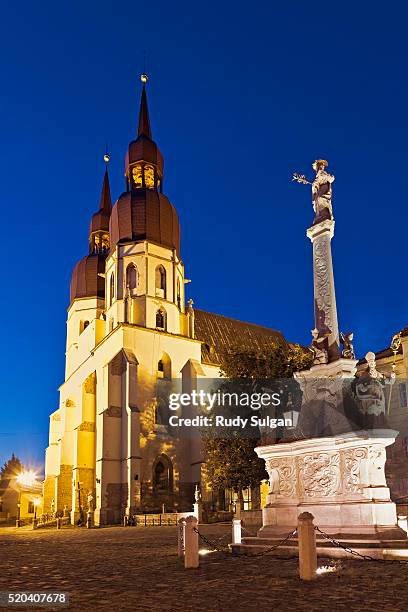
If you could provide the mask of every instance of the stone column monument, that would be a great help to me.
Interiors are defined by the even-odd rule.
[[[313,165],[316,175],[313,181],[308,181],[304,175],[294,174],[294,181],[311,185],[315,218],[307,233],[313,244],[314,303],[315,324],[311,348],[314,358],[312,367],[295,375],[303,393],[302,405],[296,432],[290,441],[256,448],[257,455],[265,460],[270,482],[270,490],[266,506],[263,510],[263,526],[258,534],[261,540],[280,537],[296,527],[298,515],[306,510],[315,516],[315,524],[328,533],[342,537],[352,536],[354,541],[370,539],[372,545],[384,546],[385,541],[405,540],[407,534],[397,527],[396,506],[391,500],[385,477],[386,446],[393,444],[398,432],[388,429],[382,417],[385,413],[384,381],[373,374],[376,366],[371,364],[366,378],[356,378],[356,363],[352,342],[353,334],[341,334],[343,351],[340,347],[331,248],[335,225],[332,207],[332,185],[335,177],[326,171],[328,163],[324,160],[316,160]]]

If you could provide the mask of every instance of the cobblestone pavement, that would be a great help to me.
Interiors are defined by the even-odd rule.
[[[254,558],[226,556],[216,552],[201,557],[201,568],[186,570],[177,556],[176,527],[112,527],[92,530],[76,528],[30,531],[23,529],[0,529],[0,591],[64,591],[70,594],[70,610],[155,611],[206,611],[233,610],[258,611],[283,610],[312,611],[335,610],[369,611],[408,610],[408,566],[360,561],[345,560],[333,562],[338,571],[320,576],[312,584],[298,580],[296,559],[281,560],[268,556]],[[230,532],[228,525],[200,526],[200,531],[213,540]],[[319,565],[330,564],[330,561],[319,560]]]

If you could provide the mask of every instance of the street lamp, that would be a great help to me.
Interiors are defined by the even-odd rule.
[[[36,473],[32,470],[27,470],[20,473],[16,478],[16,482],[19,486],[19,500],[17,506],[17,510],[18,510],[17,514],[16,527],[21,527],[20,515],[21,517],[21,495],[23,487],[32,487],[37,479]]]
[[[39,498],[35,498],[33,504],[34,502],[34,514],[33,525],[33,529],[36,529],[37,525],[37,507],[38,507],[40,503],[40,499]]]
[[[33,486],[37,479],[37,477],[36,473],[32,470],[22,471],[17,477],[16,480],[19,485],[29,487]]]

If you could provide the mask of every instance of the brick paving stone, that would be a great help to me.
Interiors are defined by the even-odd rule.
[[[31,531],[24,529],[0,529],[0,591],[66,591],[70,597],[70,610],[155,611],[174,612],[223,611],[232,609],[261,612],[265,610],[332,611],[405,611],[408,607],[408,567],[392,563],[387,564],[365,561],[343,560],[334,562],[319,559],[319,565],[335,564],[337,571],[319,576],[316,581],[308,583],[298,580],[297,559],[277,559],[268,555],[253,558],[213,552],[200,558],[200,568],[185,570],[177,554],[176,527],[111,527],[91,530],[76,528]],[[225,525],[200,526],[200,531],[213,541],[230,532],[230,527]],[[47,607],[48,611],[62,608]],[[32,607],[15,609],[41,609]]]

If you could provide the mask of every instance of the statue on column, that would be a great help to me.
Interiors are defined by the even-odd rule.
[[[329,163],[325,160],[319,159],[314,162],[312,166],[316,173],[315,178],[312,183],[312,191],[313,207],[315,214],[314,224],[324,220],[333,218],[332,207],[332,184],[336,178],[333,175],[328,173],[325,169]]]
[[[298,172],[293,173],[292,180],[301,184],[307,184],[312,186],[312,192],[313,207],[315,214],[314,225],[326,219],[333,219],[332,206],[332,184],[335,179],[334,175],[328,173],[325,169],[328,165],[327,160],[319,159],[314,161],[311,167],[315,170],[316,175],[313,181],[309,181],[304,174],[296,173]]]

